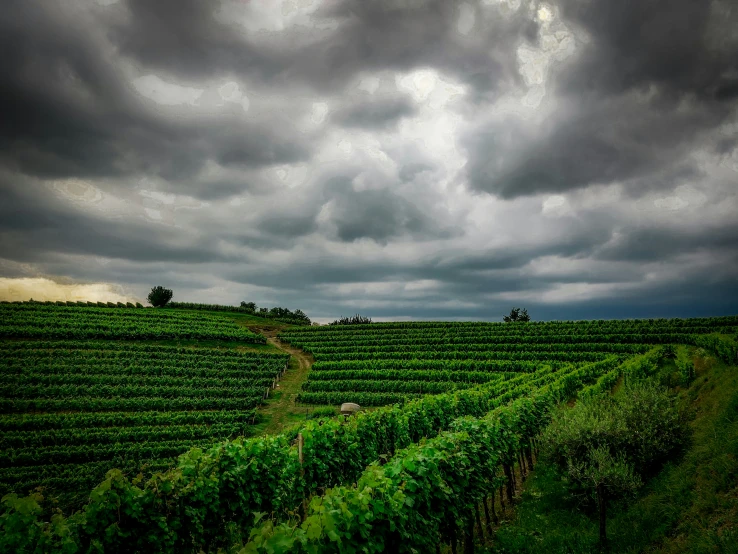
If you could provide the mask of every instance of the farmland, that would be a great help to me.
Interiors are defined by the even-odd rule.
[[[622,360],[647,351],[657,344],[693,344],[694,335],[713,333],[735,333],[737,318],[696,318],[687,320],[641,320],[532,323],[520,326],[495,323],[392,323],[350,326],[293,328],[280,334],[280,338],[312,354],[316,360],[298,400],[306,404],[334,404],[351,401],[367,406],[388,404],[428,394],[438,394],[479,384],[508,379],[520,373],[532,372],[545,367],[558,371],[577,368],[589,363],[610,359]]]
[[[482,323],[408,323],[286,328],[280,334],[281,340],[316,357],[299,397],[301,403],[318,405],[352,401],[377,408],[348,419],[332,418],[305,421],[278,434],[220,441],[248,433],[249,418],[260,401],[259,390],[283,370],[288,356],[210,348],[174,347],[137,340],[17,338],[3,342],[2,456],[0,464],[6,483],[17,484],[68,478],[81,489],[114,465],[83,510],[51,521],[41,495],[6,500],[5,530],[21,528],[8,541],[17,549],[44,541],[66,541],[85,551],[94,542],[108,550],[138,552],[231,549],[248,544],[247,552],[335,551],[338,540],[343,548],[371,551],[433,550],[440,544],[453,544],[476,523],[481,532],[480,507],[493,512],[511,504],[523,474],[531,469],[540,436],[556,403],[606,394],[619,382],[655,376],[671,350],[683,387],[695,378],[695,367],[684,345],[708,349],[729,365],[738,363],[734,336],[738,328],[738,317],[510,324]],[[208,315],[206,336],[232,340],[236,332],[225,319],[221,336],[214,316]],[[163,470],[150,478],[135,478],[142,459]],[[157,460],[183,452],[173,469],[155,465]],[[146,336],[157,337],[156,322],[147,320]],[[186,311],[176,316],[197,318]],[[177,326],[165,318],[160,325]]]
[[[153,310],[66,307],[0,304],[2,317],[0,349],[2,382],[0,386],[0,495],[11,491],[24,492],[42,486],[47,494],[60,494],[64,506],[86,500],[89,490],[101,481],[110,468],[116,467],[134,475],[142,471],[146,475],[171,467],[176,456],[194,447],[205,447],[218,441],[249,434],[257,406],[286,367],[288,355],[220,348],[181,347],[147,342],[143,339],[238,341],[247,344],[263,343],[263,339],[225,319],[181,313],[162,314]]]

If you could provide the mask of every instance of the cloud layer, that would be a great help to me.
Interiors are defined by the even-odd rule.
[[[238,304],[242,300],[301,309],[322,321],[360,311],[377,319],[497,319],[513,305],[525,305],[535,318],[614,317],[735,313],[738,302],[738,15],[729,0],[650,2],[385,0],[168,2],[80,0],[53,4],[12,0],[0,16],[0,101],[10,108],[0,122],[0,274],[6,278],[62,276],[80,283],[118,283],[140,300],[154,284],[170,286],[179,300]]]

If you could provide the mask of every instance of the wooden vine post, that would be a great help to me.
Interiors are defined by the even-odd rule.
[[[304,480],[304,473],[305,473],[303,465],[304,459],[303,455],[304,443],[304,438],[302,433],[298,433],[297,439],[298,453],[298,459],[301,467],[300,472],[301,476]],[[302,520],[304,521],[307,516],[307,509],[308,505],[307,498],[304,497],[302,501]]]

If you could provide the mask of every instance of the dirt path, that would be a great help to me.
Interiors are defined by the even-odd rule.
[[[281,379],[277,387],[271,391],[265,405],[258,409],[262,422],[254,426],[255,435],[273,434],[278,433],[286,426],[304,419],[309,409],[296,406],[295,399],[307,377],[308,372],[314,361],[312,356],[281,341],[277,337],[278,329],[268,328],[252,328],[254,332],[259,332],[267,338],[267,343],[282,351],[291,355],[287,371]]]

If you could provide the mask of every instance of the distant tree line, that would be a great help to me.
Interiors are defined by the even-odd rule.
[[[372,322],[371,318],[362,316],[359,314],[354,315],[356,316],[350,317],[342,317],[334,321],[328,324],[330,325],[352,325],[371,324]]]
[[[233,312],[259,316],[281,322],[299,325],[310,325],[312,320],[300,309],[292,311],[288,309],[280,307],[266,308],[264,307],[258,308],[254,302],[241,302],[240,306],[183,302],[170,302],[165,306],[168,308],[213,311]]]

